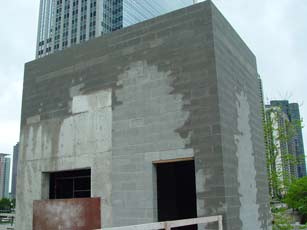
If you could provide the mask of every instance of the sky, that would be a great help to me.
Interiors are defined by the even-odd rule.
[[[264,87],[265,101],[272,99],[286,99],[292,102],[298,102],[301,106],[301,116],[307,120],[307,86],[305,78],[307,78],[307,5],[305,0],[212,0],[258,58],[258,71],[262,78]],[[19,139],[19,132],[22,90],[24,63],[33,60],[35,55],[39,0],[19,0],[11,1],[1,0],[0,15],[0,26],[1,30],[0,43],[0,114],[0,152],[11,154],[14,146]],[[305,148],[307,153],[307,127],[303,131],[305,139]]]

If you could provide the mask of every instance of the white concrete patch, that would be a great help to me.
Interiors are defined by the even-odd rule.
[[[196,191],[200,193],[207,191],[205,190],[206,186],[206,177],[204,176],[205,174],[204,175],[205,170],[203,169],[199,169],[196,174]],[[201,202],[205,202],[201,199],[200,200]],[[202,207],[204,206],[200,206],[198,207]]]
[[[92,94],[74,97],[74,109],[75,113],[64,119],[59,118],[41,121],[37,123],[33,122],[23,127],[21,134],[19,167],[18,174],[23,176],[18,176],[18,191],[17,198],[19,205],[17,207],[17,224],[16,229],[21,230],[25,230],[32,229],[32,216],[33,200],[40,200],[45,198],[43,185],[47,183],[43,179],[43,173],[48,172],[87,168],[91,168],[92,178],[92,196],[101,197],[101,204],[103,216],[110,217],[112,212],[111,201],[111,170],[112,162],[112,119],[111,96],[111,90],[102,90]],[[65,215],[74,215],[74,210],[65,212]],[[71,227],[69,222],[67,228]],[[38,118],[32,120],[38,121]]]
[[[58,156],[66,156],[88,154],[100,153],[105,152],[111,150],[112,146],[112,111],[111,107],[107,107],[96,111],[93,110],[87,113],[83,113],[72,116],[64,120],[62,124],[60,129],[58,151]]]
[[[27,118],[26,122],[28,125],[33,124],[40,122],[40,115],[37,115]]]
[[[182,95],[176,94],[170,94],[173,90],[172,85],[172,80],[169,76],[171,71],[159,71],[157,66],[149,65],[146,62],[140,61],[130,65],[128,70],[119,76],[119,81],[123,86],[114,92],[118,101],[122,101],[123,104],[115,107],[113,116],[117,118],[115,122],[123,122],[124,120],[131,119],[128,128],[142,128],[150,126],[161,127],[159,132],[163,132],[169,143],[168,146],[157,147],[158,151],[175,151],[178,149],[185,149],[186,144],[190,143],[190,135],[188,138],[184,139],[175,131],[184,125],[189,116],[189,112],[183,110],[184,101]],[[125,114],[125,116],[120,117],[119,115]],[[146,134],[150,135],[150,131]],[[130,143],[132,145],[138,143]]]
[[[251,129],[249,122],[250,122],[250,106],[248,102],[247,97],[244,92],[237,95],[237,104],[236,102],[238,117],[237,121],[238,125],[238,130],[239,134],[235,136],[235,142],[237,146],[237,150],[236,154],[238,159],[238,172],[239,190],[241,207],[240,208],[240,218],[242,222],[242,230],[257,230],[261,229],[261,224],[259,220],[259,212],[258,214],[259,205],[257,205],[257,198],[256,177],[255,158],[253,152],[253,147]]]
[[[112,171],[114,175],[112,179],[113,186],[112,190],[113,194],[113,222],[112,226],[151,222],[157,221],[157,203],[156,172],[152,161],[163,160],[169,160],[194,156],[194,149],[186,149],[186,144],[190,144],[190,136],[183,138],[176,131],[184,125],[189,116],[189,111],[183,110],[184,104],[183,95],[179,94],[174,94],[172,84],[173,78],[169,76],[172,72],[159,70],[156,65],[149,65],[145,60],[130,64],[128,69],[118,77],[119,86],[115,93],[116,99],[122,103],[114,107],[113,116],[114,127],[113,128],[113,162]],[[136,190],[131,192],[130,186],[134,186]],[[117,175],[122,172],[124,180]]]
[[[83,83],[76,85],[70,88],[70,95],[72,99],[75,95],[76,96],[81,95],[81,89],[86,85]]]
[[[195,176],[196,188],[197,193],[201,193],[205,192],[206,184],[205,170],[203,169],[198,169],[196,172]],[[207,210],[202,207],[205,207],[205,201],[199,197],[197,197],[197,215],[200,216],[208,216],[208,213],[206,213]],[[205,226],[200,226],[199,224],[198,229],[206,229]]]
[[[110,107],[112,102],[111,103],[112,97],[111,90],[104,90],[93,94],[87,95],[83,95],[75,96],[73,97],[72,108],[72,112],[73,114],[85,112],[92,111],[107,107]]]

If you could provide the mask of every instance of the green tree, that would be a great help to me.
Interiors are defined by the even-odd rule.
[[[11,201],[9,199],[5,198],[4,198],[0,200],[0,210],[5,211],[10,211],[11,209]]]
[[[301,219],[301,223],[304,224],[307,222],[307,177],[304,177],[297,180],[291,184],[289,188],[286,196],[284,200],[286,204],[290,207],[296,210],[300,213],[302,217]]]

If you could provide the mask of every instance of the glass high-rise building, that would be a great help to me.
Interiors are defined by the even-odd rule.
[[[11,160],[8,156],[8,154],[0,153],[0,199],[5,198],[9,198],[9,188],[10,182],[9,184],[10,178],[10,172]]]
[[[301,120],[299,106],[297,103],[290,103],[286,100],[275,100],[270,102],[270,106],[279,107],[288,117],[290,123],[294,131],[291,132],[288,142],[289,153],[290,153],[297,159],[298,163],[295,169],[295,173],[299,179],[300,178],[307,175],[306,174],[306,169],[305,156],[303,138],[301,124],[300,126]]]
[[[267,105],[265,109],[266,133],[266,151],[268,160],[267,163],[269,175],[271,175],[270,184],[270,194],[274,197],[280,196],[284,196],[287,189],[287,185],[291,182],[293,178],[298,178],[297,174],[296,165],[293,165],[288,156],[291,154],[288,144],[287,138],[280,138],[288,136],[288,128],[289,118],[287,114],[279,107]],[[272,179],[273,176],[277,178],[280,184],[277,187],[276,182],[277,181]]]
[[[11,158],[7,157],[5,159],[4,179],[4,182],[3,197],[8,198],[10,198],[9,194],[10,180],[10,176],[11,162]]]
[[[190,5],[196,1],[190,0],[40,0],[39,19],[38,27],[37,44],[36,57],[39,58],[59,50],[84,42],[88,40],[102,35],[102,34],[117,30],[123,27],[129,26],[134,24],[172,11]]]
[[[12,198],[16,198],[16,192],[17,176],[17,168],[18,164],[19,150],[19,142],[14,146],[13,150],[13,154],[12,167],[12,179],[11,190]]]

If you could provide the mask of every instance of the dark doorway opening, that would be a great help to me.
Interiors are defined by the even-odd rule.
[[[50,173],[50,177],[49,196],[50,199],[61,199],[78,198],[82,198],[91,197],[91,169],[82,169],[84,170],[63,171]]]
[[[158,209],[158,221],[165,221],[182,219],[195,218],[197,217],[196,195],[195,172],[194,160],[189,161],[182,161],[178,162],[164,163],[156,164],[157,172],[157,187]],[[174,228],[180,230],[197,230],[197,224],[192,226],[189,226]]]

